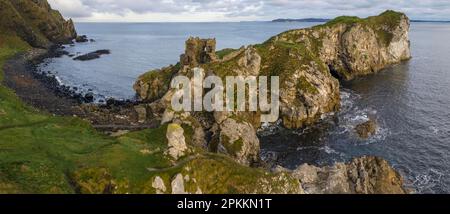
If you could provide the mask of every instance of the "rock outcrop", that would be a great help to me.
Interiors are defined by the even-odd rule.
[[[340,163],[335,164],[334,166],[321,168],[305,164],[292,172],[292,174],[295,178],[299,179],[305,192],[309,194],[406,194],[407,192],[403,186],[403,180],[400,174],[395,171],[385,160],[374,157],[363,157],[354,160],[348,164]]]
[[[67,22],[58,11],[52,9],[46,0],[0,0],[0,30],[2,33],[15,34],[34,47],[47,48],[52,44],[69,43],[77,36],[73,22],[70,18]]]
[[[338,78],[348,80],[357,76],[375,72],[387,66],[410,58],[409,40],[408,36],[409,20],[404,14],[391,11],[387,11],[378,16],[362,19],[354,17],[340,17],[325,24],[305,29],[287,31],[271,38],[264,43],[241,48],[237,50],[231,49],[215,52],[216,41],[212,39],[189,38],[186,44],[186,51],[181,57],[180,63],[162,69],[149,72],[139,77],[134,87],[141,100],[153,104],[152,113],[159,116],[164,115],[164,122],[170,122],[174,113],[166,110],[171,108],[170,101],[174,91],[168,89],[171,79],[179,74],[192,78],[194,70],[202,70],[205,77],[215,75],[223,79],[227,76],[280,76],[280,116],[285,127],[291,129],[301,128],[314,123],[328,113],[338,111],[340,107],[340,88]],[[194,113],[190,120],[194,120],[203,127],[205,133],[210,133],[207,148],[213,151],[228,154],[236,159],[239,163],[250,164],[259,158],[259,141],[256,137],[255,131],[260,125],[259,119],[261,112],[246,112],[206,113],[201,115],[215,114],[204,118],[196,118]]]
[[[180,125],[176,124],[170,124],[167,129],[167,133],[166,135],[168,142],[168,146],[169,148],[167,154],[172,158],[175,160],[179,160],[178,159],[186,154],[187,147],[184,134],[184,130]]]
[[[166,187],[162,178],[158,176],[156,176],[152,184],[152,187],[156,190],[156,194],[165,194],[167,189],[166,188]]]
[[[218,152],[230,155],[232,157],[238,162],[245,165],[250,165],[259,161],[260,143],[255,130],[252,125],[246,122],[239,122],[232,118],[228,118],[219,125],[219,142],[217,150]]]
[[[290,43],[302,43],[316,54],[322,62],[326,64],[334,75],[345,80],[350,80],[357,76],[364,75],[376,72],[388,66],[411,58],[409,35],[410,22],[408,18],[405,14],[392,11],[387,11],[377,16],[361,19],[357,17],[339,17],[325,24],[308,29],[294,30],[281,34],[273,39]]]
[[[88,37],[85,35],[80,35],[75,38],[75,42],[80,43],[84,43],[89,41]]]
[[[370,120],[368,121],[358,125],[355,127],[355,131],[361,139],[366,139],[376,134],[378,126],[376,122],[374,120]]]
[[[111,54],[110,50],[109,50],[103,49],[105,50],[99,50],[82,55],[76,57],[72,59],[74,60],[83,61],[87,61],[97,59],[101,57],[102,55],[106,55]]]

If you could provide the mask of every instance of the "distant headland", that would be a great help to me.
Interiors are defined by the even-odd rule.
[[[278,18],[280,19],[275,19],[270,22],[328,22],[332,20],[333,19],[321,18],[304,18],[300,19],[282,18]],[[420,23],[424,22],[429,23],[450,23],[450,21],[442,20],[425,20],[415,19],[417,20],[412,20],[409,22]]]

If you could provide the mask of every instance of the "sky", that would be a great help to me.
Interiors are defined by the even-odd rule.
[[[398,10],[404,12],[412,19],[431,20],[445,20],[450,21],[450,0],[48,0],[52,7],[58,10],[67,18],[71,18],[79,22],[205,22],[228,21],[267,21],[279,18],[332,18],[343,15],[347,15],[365,17],[378,14],[388,9]]]

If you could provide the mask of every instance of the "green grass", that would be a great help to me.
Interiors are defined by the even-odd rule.
[[[219,59],[222,59],[229,54],[233,53],[234,52],[238,50],[230,48],[226,48],[224,49],[223,49],[219,51],[216,52],[216,56],[217,55]]]
[[[25,42],[23,41],[19,38],[13,35],[9,35],[1,34],[0,32],[0,67],[3,67],[4,62],[9,58],[20,52],[22,52],[28,49],[29,45]],[[0,74],[0,82],[3,81],[3,71],[1,71]]]
[[[393,37],[392,33],[391,33],[386,30],[392,30],[397,27],[401,19],[404,14],[402,13],[390,10],[388,10],[377,16],[374,16],[363,19],[358,17],[352,16],[344,16],[338,17],[322,25],[317,26],[312,28],[331,27],[340,24],[351,25],[356,24],[360,24],[371,29],[376,33],[378,37],[384,45],[389,45]]]
[[[349,25],[362,22],[364,20],[360,18],[355,16],[340,16],[328,22],[321,26],[325,26],[330,27],[334,26],[338,24],[345,24]]]

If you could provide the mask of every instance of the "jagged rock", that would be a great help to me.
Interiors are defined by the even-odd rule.
[[[385,160],[375,157],[363,157],[355,159],[349,164],[338,163],[333,166],[321,168],[305,164],[293,171],[292,176],[300,180],[306,193],[313,194],[403,194],[407,193],[403,186],[403,180],[400,174],[393,169]]]
[[[73,60],[86,61],[100,58],[102,55],[106,55],[111,53],[110,50],[96,50],[98,51],[91,52],[87,54],[81,55],[77,57],[73,58]]]
[[[313,182],[319,180],[318,173],[319,168],[306,164],[304,164],[300,166],[293,172],[293,176],[299,179],[305,184],[313,183]]]
[[[252,125],[246,122],[238,122],[232,118],[228,118],[220,124],[220,137],[218,151],[229,155],[232,157],[238,162],[245,165],[249,165],[258,161],[259,161],[260,143],[255,131]]]
[[[166,188],[166,187],[162,178],[158,176],[156,176],[152,184],[152,187],[155,188],[156,192],[156,194],[165,194],[167,189]]]
[[[0,0],[0,12],[1,16],[0,21],[0,31],[14,33],[28,43],[33,47],[48,48],[54,43],[60,44],[61,43],[69,43],[77,36],[73,22],[70,18],[67,22],[58,11],[52,9],[46,0]]]
[[[84,97],[85,101],[89,103],[89,102],[93,102],[94,100],[94,94],[91,92],[87,92],[89,93],[86,93]]]
[[[136,82],[133,87],[140,99],[145,101],[152,102],[156,101],[162,98],[169,90],[170,82],[173,76],[180,71],[179,66],[170,66],[168,67],[151,71],[140,76]]]
[[[303,65],[302,68],[294,71],[281,83],[280,90],[280,106],[281,116],[283,120],[283,124],[286,128],[295,129],[309,125],[317,121],[322,115],[339,110],[340,105],[339,82],[326,71],[318,69],[319,65],[313,62],[309,64]]]
[[[162,117],[161,124],[165,124],[167,123],[172,122],[175,116],[175,112],[174,111],[170,109],[166,109],[164,112],[163,116]]]
[[[216,123],[221,124],[232,115],[231,114],[230,112],[222,111],[220,112],[214,112],[214,118]]]
[[[166,136],[168,141],[168,155],[175,160],[177,160],[181,157],[185,155],[188,148],[186,143],[184,134],[184,130],[180,125],[176,124],[169,124],[167,130]]]
[[[172,181],[171,184],[172,190],[172,194],[188,194],[185,190],[184,184],[184,180],[183,175],[179,173],[175,177]]]
[[[376,122],[374,120],[370,120],[368,121],[363,123],[356,126],[355,129],[356,132],[360,138],[365,139],[369,138],[370,137],[375,134],[376,134],[377,130],[378,127]]]
[[[240,75],[247,76],[258,76],[260,71],[261,63],[261,56],[258,54],[256,49],[252,47],[248,47],[250,48],[246,48],[244,52],[244,56],[238,60],[238,64],[242,67],[244,68],[244,72]]]
[[[77,36],[75,39],[76,42],[79,43],[84,43],[89,41],[88,37],[85,35],[80,35],[82,36]]]

